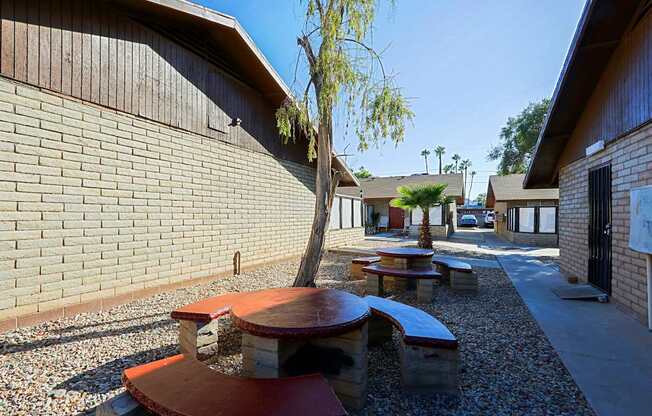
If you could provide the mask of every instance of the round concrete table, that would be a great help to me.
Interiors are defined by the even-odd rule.
[[[380,248],[375,252],[380,258],[380,263],[376,265],[370,265],[361,269],[365,272],[368,294],[382,296],[387,285],[396,291],[404,291],[416,287],[418,302],[431,302],[434,291],[433,283],[435,279],[441,278],[441,274],[435,271],[432,262],[434,251],[429,249],[403,247]]]
[[[301,361],[303,356],[312,365],[320,360],[331,361],[334,354],[342,360],[338,375],[320,371],[329,381],[338,396],[345,406],[355,409],[363,407],[366,396],[367,378],[367,341],[368,335],[367,322],[370,316],[369,305],[361,298],[349,293],[333,289],[317,288],[276,288],[251,293],[233,306],[230,312],[234,325],[243,331],[242,347],[244,374],[258,378],[274,378],[292,375],[290,371],[296,371],[296,363]]]

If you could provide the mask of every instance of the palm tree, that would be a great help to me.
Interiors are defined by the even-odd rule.
[[[454,170],[454,165],[452,164],[446,164],[443,169],[444,173],[448,174],[455,173]]]
[[[430,155],[430,151],[426,149],[425,149],[421,152],[421,156],[423,156],[425,160],[425,164],[426,174],[428,174],[428,156]]]
[[[454,154],[452,157],[452,159],[454,162],[455,163],[454,168],[454,173],[458,173],[458,164],[461,158],[462,157],[458,154]]]
[[[444,194],[447,184],[427,184],[416,186],[401,186],[396,189],[400,196],[390,201],[391,206],[406,210],[421,209],[423,213],[423,217],[420,229],[418,247],[432,249],[432,238],[430,233],[429,212],[431,207],[444,204],[449,204],[453,200]]]
[[[445,147],[439,145],[434,148],[434,151],[437,156],[439,160],[439,173],[441,176],[442,172],[442,157],[445,153]]]
[[[472,171],[471,174],[471,179],[469,189],[469,191],[468,195],[470,200],[472,187],[473,186],[474,176],[476,175],[476,171]]]
[[[471,165],[471,161],[468,159],[464,159],[466,160],[461,161],[459,165],[460,172],[463,172],[463,195],[465,203],[466,203],[465,197],[466,193],[465,192],[467,184],[467,179],[468,177],[467,172]]]

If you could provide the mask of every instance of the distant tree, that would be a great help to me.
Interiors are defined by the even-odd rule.
[[[429,173],[428,166],[428,156],[430,155],[430,151],[427,149],[425,149],[421,151],[421,156],[424,157],[425,163],[425,171],[427,175]]]
[[[481,193],[476,196],[475,201],[480,204],[480,205],[485,206],[486,202],[486,193]]]
[[[458,173],[458,166],[461,159],[461,156],[458,154],[454,154],[451,158],[454,162],[454,173]]]
[[[466,199],[466,191],[468,175],[468,169],[471,165],[471,161],[468,159],[466,159],[461,161],[459,166],[461,174],[462,172],[463,174],[463,195],[465,201]]]
[[[322,257],[324,243],[334,195],[342,173],[332,166],[334,115],[338,113],[346,114],[347,124],[353,126],[360,150],[365,150],[369,145],[388,139],[397,144],[403,141],[405,134],[405,124],[414,117],[406,99],[395,85],[393,76],[385,72],[379,53],[367,43],[373,41],[372,28],[380,0],[306,0],[301,2],[305,21],[297,40],[300,56],[307,67],[305,83],[294,92],[294,99],[287,100],[276,112],[276,120],[280,135],[285,143],[306,137],[308,144],[307,158],[311,161],[316,158],[315,204],[313,222],[308,242],[294,281],[293,286],[315,286],[315,279]]]
[[[444,173],[448,174],[455,173],[455,168],[454,164],[446,164],[443,169]]]
[[[525,173],[530,162],[534,148],[541,130],[543,126],[550,102],[547,98],[537,103],[530,103],[521,113],[514,117],[509,117],[505,126],[501,129],[500,142],[498,145],[492,147],[488,155],[489,160],[499,161],[498,166],[498,174],[503,175],[515,173]]]
[[[426,184],[428,185],[411,186],[401,186],[396,189],[400,196],[390,201],[390,206],[408,210],[412,210],[419,207],[423,213],[418,242],[418,247],[432,249],[432,237],[430,233],[429,212],[431,207],[452,202],[452,198],[448,197],[444,194],[447,184]]]
[[[434,152],[437,156],[439,161],[439,173],[441,176],[442,172],[442,158],[445,153],[445,147],[439,145],[434,148]]]
[[[471,179],[469,187],[469,191],[468,192],[469,199],[471,198],[472,192],[471,194],[474,178],[476,175],[476,171],[472,171],[471,174]]]
[[[356,171],[355,170],[354,175],[359,179],[364,179],[368,178],[372,176],[372,174],[368,169],[363,166],[359,166],[361,167]]]

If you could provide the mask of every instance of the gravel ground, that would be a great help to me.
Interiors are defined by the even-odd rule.
[[[404,396],[399,386],[398,338],[379,347],[370,349],[368,406],[358,415],[586,415],[593,414],[579,390],[505,275],[497,269],[477,269],[481,279],[479,295],[456,294],[443,287],[438,289],[435,300],[431,306],[418,305],[445,323],[460,341],[462,366],[459,398]],[[179,306],[220,293],[289,285],[299,263],[287,262],[209,284],[178,290],[117,307],[105,312],[81,315],[7,333],[0,335],[0,415],[67,415],[89,412],[97,405],[122,391],[120,375],[123,368],[165,357],[176,353],[177,324],[169,318],[169,312]],[[351,256],[325,255],[317,285],[334,287],[362,294],[363,283],[345,281]],[[220,345],[221,353],[213,368],[237,375],[241,366],[238,332],[226,329]],[[415,304],[414,294],[397,296],[399,301]]]

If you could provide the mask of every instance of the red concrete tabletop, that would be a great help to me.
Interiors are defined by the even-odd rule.
[[[434,255],[434,251],[427,249],[404,247],[393,247],[389,248],[382,248],[377,250],[376,253],[381,256],[401,258],[408,258],[430,257]]]
[[[370,315],[369,306],[363,299],[350,293],[333,289],[319,288],[275,288],[250,293],[242,301],[234,304],[231,310],[231,316],[235,325],[244,331],[257,336],[273,338],[292,338],[333,336],[348,332],[360,327],[366,322]]]

